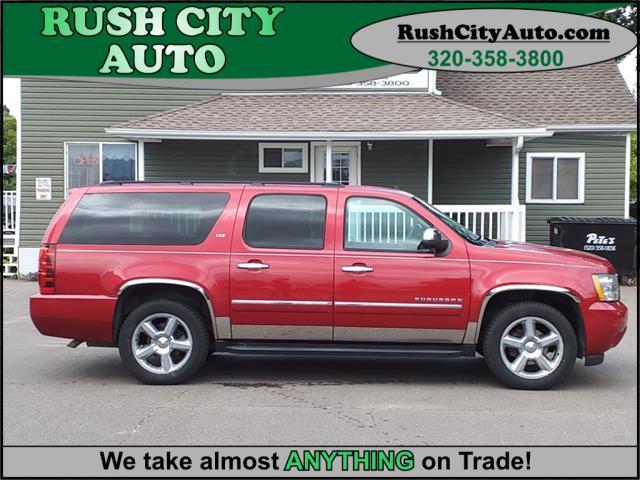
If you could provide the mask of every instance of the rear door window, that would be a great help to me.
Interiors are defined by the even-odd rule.
[[[220,216],[230,197],[228,193],[153,193],[120,193],[88,194],[83,197],[75,208],[62,233],[59,242],[67,244],[157,245],[195,245],[203,242]]]
[[[289,249],[309,249],[322,250],[324,245],[327,203],[325,196],[315,195],[289,194],[262,194],[253,198],[248,208],[243,232],[245,243],[251,247],[260,248]]]

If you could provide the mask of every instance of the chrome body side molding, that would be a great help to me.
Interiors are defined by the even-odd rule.
[[[230,302],[235,305],[287,305],[296,306],[294,305],[303,306],[329,306],[333,303],[330,301],[309,301],[287,300],[264,300],[242,299],[234,299]]]
[[[340,307],[365,307],[388,308],[431,308],[454,309],[462,309],[462,304],[432,303],[394,303],[372,302],[343,302],[339,301],[334,303],[334,305]]]
[[[490,299],[497,294],[509,291],[544,291],[563,294],[567,296],[577,303],[580,303],[580,298],[572,292],[566,288],[552,285],[534,284],[513,284],[496,287],[488,292],[483,300],[480,311],[478,316],[477,323],[469,323],[466,329],[475,328],[473,343],[477,344],[485,311]],[[469,335],[465,335],[465,339],[468,339]]]
[[[204,288],[197,284],[190,282],[176,279],[166,278],[141,278],[128,281],[121,286],[117,294],[118,297],[128,288],[135,286],[150,284],[158,284],[177,285],[193,289],[200,293],[204,299],[208,309],[210,316],[215,339],[218,339],[218,330],[212,303]]]

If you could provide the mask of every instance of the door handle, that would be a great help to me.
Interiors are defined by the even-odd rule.
[[[343,272],[356,273],[362,273],[373,272],[374,268],[366,266],[367,265],[353,265],[349,266],[342,266],[341,269]]]
[[[244,263],[239,263],[237,264],[237,268],[241,269],[252,270],[257,270],[268,269],[269,265],[264,263],[258,262],[246,262]]]

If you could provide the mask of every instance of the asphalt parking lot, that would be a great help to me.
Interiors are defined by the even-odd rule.
[[[585,368],[579,360],[569,380],[553,391],[531,392],[510,390],[495,381],[481,358],[449,360],[260,357],[212,356],[201,373],[186,385],[153,387],[138,383],[121,365],[117,350],[82,346],[75,349],[65,348],[66,340],[40,336],[28,317],[28,297],[38,290],[35,282],[3,281],[3,429],[5,445],[261,445],[324,444],[359,445],[412,444],[419,445],[635,445],[637,433],[637,289],[623,287],[623,299],[630,309],[630,330],[617,348],[607,353],[604,365]]]

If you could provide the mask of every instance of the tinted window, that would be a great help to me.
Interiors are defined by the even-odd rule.
[[[376,198],[352,197],[347,200],[345,220],[345,249],[417,251],[423,237],[424,230],[431,226],[411,210],[395,202]]]
[[[194,245],[203,242],[222,212],[229,198],[228,193],[109,193],[107,194],[88,194],[83,197],[74,210],[60,238],[60,243],[74,244],[169,245]]]
[[[326,200],[323,196],[309,195],[269,195],[257,195],[251,202],[245,219],[244,234],[245,242],[252,247],[261,248],[307,249],[322,249],[324,245],[324,239],[326,212]]]

